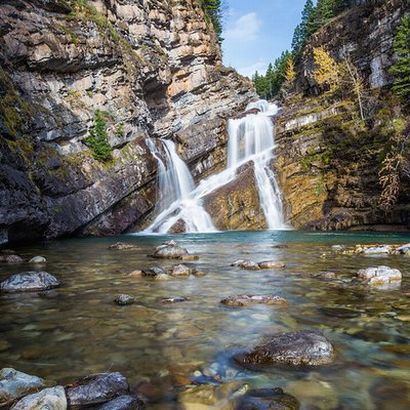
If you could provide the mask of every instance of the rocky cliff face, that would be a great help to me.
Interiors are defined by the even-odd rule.
[[[366,2],[333,20],[314,35],[299,64],[296,90],[285,98],[283,109],[277,119],[277,168],[284,196],[288,219],[294,227],[325,230],[358,228],[363,229],[399,228],[408,229],[410,225],[409,177],[403,176],[401,193],[395,206],[388,211],[382,209],[380,200],[382,188],[379,182],[379,173],[383,161],[397,137],[407,139],[404,125],[409,116],[389,91],[392,80],[389,69],[396,59],[392,47],[395,29],[408,8],[402,0],[388,0],[384,2]],[[322,92],[313,79],[314,63],[312,53],[313,47],[324,47],[338,62],[348,56],[365,82],[365,101],[368,110],[366,121],[361,121],[355,100]]]
[[[114,234],[141,227],[150,216],[155,204],[155,180],[156,164],[144,142],[147,137],[174,139],[179,145],[181,155],[189,164],[195,177],[199,178],[223,167],[225,159],[226,118],[240,111],[254,94],[251,83],[232,70],[222,66],[220,52],[214,33],[197,0],[101,0],[95,1],[73,0],[4,0],[0,6],[0,94],[0,145],[0,242],[75,234]],[[110,144],[113,150],[113,160],[105,163],[96,161],[85,143],[97,109],[104,112]]]

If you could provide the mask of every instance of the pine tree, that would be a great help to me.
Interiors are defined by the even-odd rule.
[[[317,7],[317,23],[320,27],[321,26],[325,24],[336,15],[336,0],[318,0]]]
[[[397,31],[394,39],[393,48],[398,58],[397,62],[392,67],[390,71],[394,78],[393,86],[392,89],[394,93],[403,99],[405,103],[410,103],[410,15],[403,17]]]
[[[201,4],[203,9],[211,22],[217,35],[218,41],[221,44],[223,40],[222,35],[223,26],[222,28],[222,0],[201,0]]]
[[[296,72],[294,63],[293,58],[294,57],[290,56],[287,61],[285,72],[285,79],[288,85],[291,86],[293,83],[296,77]]]

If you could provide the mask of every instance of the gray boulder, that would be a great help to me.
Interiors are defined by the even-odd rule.
[[[249,260],[238,260],[231,264],[231,266],[240,267],[241,269],[248,270],[258,270],[260,269],[259,264],[253,261]]]
[[[10,403],[28,394],[38,390],[44,386],[44,380],[38,377],[23,373],[11,368],[4,368],[0,370],[0,408],[7,403]]]
[[[67,410],[67,401],[64,388],[61,386],[55,386],[57,387],[47,388],[37,393],[31,394],[25,397],[16,403],[12,408],[12,410]]]
[[[88,376],[79,380],[72,385],[66,387],[66,394],[69,406],[72,407],[76,406],[80,407],[101,404],[128,393],[129,387],[127,379],[120,373],[116,372],[112,373],[102,373]]]
[[[5,256],[5,262],[9,263],[10,264],[19,264],[24,262],[24,261],[20,256],[13,254],[11,255],[9,255]]]
[[[364,269],[359,270],[356,275],[358,279],[362,281],[368,285],[377,287],[387,285],[396,285],[401,283],[402,277],[401,272],[397,269],[392,268],[385,266],[379,266],[377,267],[371,267]]]
[[[259,268],[262,269],[282,269],[286,268],[286,265],[284,263],[272,260],[267,260],[269,261],[263,261],[258,263]]]
[[[39,272],[33,271],[24,272],[12,275],[0,283],[0,291],[5,293],[18,292],[22,292],[39,291],[46,290],[58,287],[60,284],[58,280],[53,276],[48,273],[43,271]]]
[[[157,247],[154,252],[152,256],[155,258],[174,259],[180,259],[184,257],[189,255],[189,253],[186,249],[179,246],[173,241],[169,241]]]
[[[300,366],[314,366],[327,364],[333,361],[334,355],[334,350],[332,344],[321,333],[313,331],[301,331],[295,332],[279,334],[270,338],[268,342],[261,344],[246,352],[242,352],[234,355],[234,359],[239,365],[254,367],[260,367],[277,365]]]

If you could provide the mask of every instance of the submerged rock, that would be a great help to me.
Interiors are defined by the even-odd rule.
[[[319,308],[319,311],[325,315],[330,317],[345,318],[353,318],[357,317],[361,315],[361,312],[354,310],[345,308],[333,307],[321,307],[323,308]]]
[[[278,296],[268,295],[260,295],[256,296],[246,295],[238,295],[236,296],[231,296],[226,298],[221,301],[222,304],[229,306],[239,307],[248,306],[256,304],[277,305],[286,305],[288,304],[287,300],[283,298]]]
[[[223,384],[205,384],[188,388],[179,394],[178,401],[181,405],[181,408],[185,410],[195,410],[218,409],[232,409],[233,405],[230,401],[238,398],[245,394],[248,389],[248,385],[240,382],[231,382]]]
[[[190,255],[186,249],[179,246],[173,241],[169,241],[157,247],[154,252],[152,256],[155,258],[174,259],[179,259],[182,257]]]
[[[239,364],[245,366],[260,367],[276,365],[303,366],[314,366],[327,364],[333,361],[334,355],[333,345],[320,333],[315,331],[300,331],[298,332],[284,333],[270,337],[269,341],[255,347],[249,351],[240,353],[234,355],[234,360]]]
[[[298,410],[300,407],[298,400],[294,397],[286,393],[280,388],[276,388],[270,389],[267,388],[263,389],[250,390],[239,402],[235,410]]]
[[[143,270],[143,276],[148,277],[152,277],[154,278],[159,275],[167,274],[167,273],[162,267],[156,266],[154,266]]]
[[[125,294],[119,294],[114,300],[114,301],[117,305],[122,306],[130,305],[134,303],[135,303],[135,298],[129,295]]]
[[[45,386],[44,380],[36,376],[29,375],[11,368],[4,368],[0,370],[0,408],[7,403],[10,403]]]
[[[262,269],[282,269],[286,268],[286,265],[284,263],[276,261],[271,260],[269,261],[263,261],[258,263],[259,268]]]
[[[371,267],[364,269],[359,270],[356,275],[358,279],[362,281],[366,284],[374,287],[393,284],[400,284],[402,279],[402,275],[400,271],[396,269],[385,266],[379,266],[377,267]]]
[[[393,249],[393,247],[388,245],[383,245],[379,246],[374,246],[366,247],[368,246],[358,247],[356,249],[356,253],[360,253],[368,255],[387,254],[391,253]]]
[[[295,396],[300,400],[304,408],[322,410],[333,410],[339,408],[338,395],[337,391],[335,391],[329,383],[322,381],[312,379],[314,380],[299,380],[292,382],[286,386],[286,391]]]
[[[193,271],[194,270],[184,264],[180,264],[175,266],[171,269],[170,274],[173,276],[190,276]]]
[[[178,297],[173,297],[165,298],[161,299],[161,303],[168,304],[177,303],[181,303],[189,300],[188,298],[180,296],[176,296]]]
[[[171,279],[170,275],[169,275],[165,273],[161,273],[161,274],[155,276],[154,279],[157,281],[166,281],[171,280]]]
[[[20,256],[13,254],[11,255],[6,255],[4,259],[4,261],[10,264],[16,264],[23,263],[24,261]]]
[[[45,258],[41,256],[36,256],[32,258],[29,261],[29,263],[38,264],[45,264],[46,262],[46,258]]]
[[[48,273],[43,271],[39,272],[34,271],[30,271],[12,275],[0,283],[0,291],[7,293],[16,292],[22,292],[37,291],[46,290],[58,287],[60,284],[58,280],[53,276]]]
[[[136,277],[134,278],[141,277],[144,275],[144,274],[142,270],[137,270],[139,269],[135,270],[127,274],[126,276],[131,277]]]
[[[255,262],[250,260],[245,260],[241,259],[232,263],[231,266],[240,267],[241,269],[248,270],[258,270],[260,269],[259,265]]]
[[[61,386],[55,386],[57,387],[47,388],[37,393],[31,394],[25,397],[16,403],[12,408],[12,410],[67,410],[67,400],[64,388]]]
[[[139,398],[128,395],[123,395],[112,400],[102,405],[98,410],[140,410],[144,409],[144,402]]]
[[[109,246],[109,249],[114,250],[125,250],[136,249],[137,247],[138,246],[128,243],[122,242],[118,242]]]
[[[72,385],[66,387],[66,394],[68,401],[70,407],[76,406],[81,407],[104,403],[122,395],[127,394],[129,388],[127,379],[120,373],[115,372],[113,373],[102,373],[88,376],[79,380]]]

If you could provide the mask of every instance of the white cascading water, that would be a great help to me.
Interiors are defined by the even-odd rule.
[[[175,144],[168,140],[162,140],[164,151],[164,159],[160,151],[152,140],[147,140],[147,144],[158,163],[158,183],[159,197],[157,206],[159,214],[151,225],[144,232],[149,233],[167,233],[178,221],[183,220],[187,232],[217,232],[211,218],[202,205],[203,198],[235,179],[239,167],[248,162],[253,161],[256,182],[261,206],[269,229],[285,229],[280,191],[274,174],[270,167],[274,157],[274,132],[272,122],[270,117],[278,111],[277,105],[261,100],[247,105],[246,111],[257,109],[258,113],[248,115],[240,119],[229,120],[228,129],[229,136],[227,169],[217,174],[202,180],[196,188],[193,179],[187,166],[177,154]]]
[[[213,224],[210,216],[204,209],[199,201],[192,196],[195,186],[192,176],[188,168],[181,158],[178,156],[174,142],[167,140],[162,140],[164,155],[164,161],[161,157],[161,153],[152,139],[147,139],[147,145],[158,164],[158,191],[157,210],[159,213],[151,226],[145,232],[153,232],[166,233],[181,219],[185,224],[185,228],[187,232],[215,232],[217,231]]]

